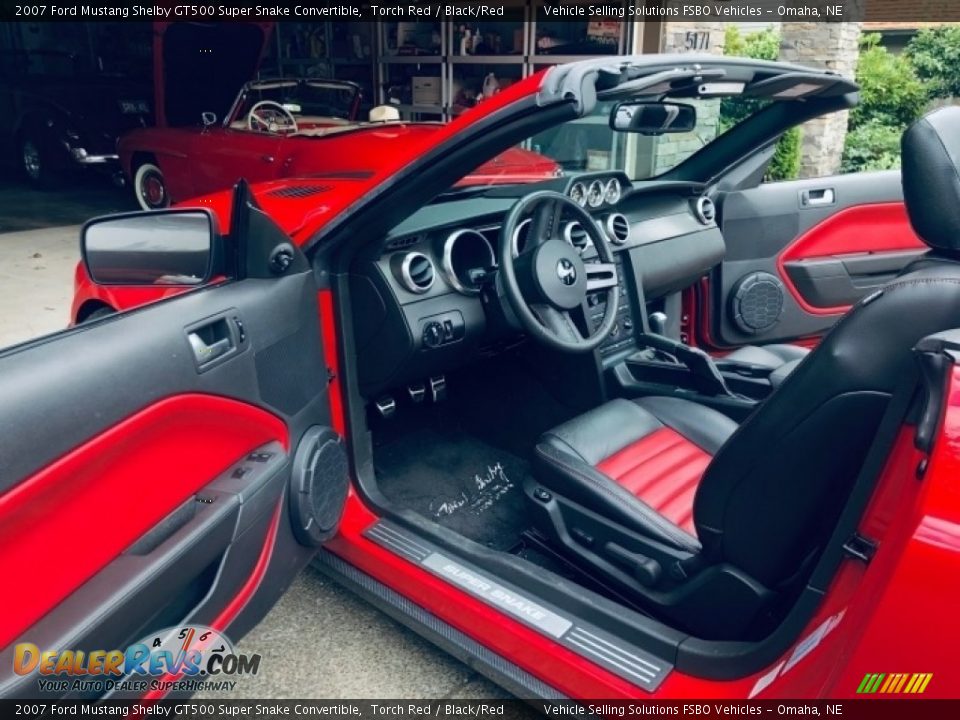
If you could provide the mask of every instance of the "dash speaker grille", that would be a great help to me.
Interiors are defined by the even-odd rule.
[[[736,284],[731,295],[731,304],[730,311],[733,323],[743,332],[752,335],[768,331],[777,324],[783,311],[784,297],[784,286],[781,280],[770,273],[756,272],[741,278]]]

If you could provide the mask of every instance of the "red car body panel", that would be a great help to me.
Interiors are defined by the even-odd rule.
[[[134,542],[246,452],[275,440],[288,447],[288,430],[282,421],[261,409],[229,399],[203,395],[184,395],[167,398],[146,408],[89,441],[0,496],[0,523],[5,537],[0,537],[0,571],[29,587],[30,593],[16,593],[8,597],[0,621],[0,647],[3,647],[128,548]],[[55,556],[62,551],[64,537],[82,544],[83,549],[52,573],[38,558]],[[169,473],[169,457],[190,457],[174,474]],[[126,498],[135,503],[135,512],[118,512],[118,498]],[[131,481],[136,480],[135,494],[131,494]]]

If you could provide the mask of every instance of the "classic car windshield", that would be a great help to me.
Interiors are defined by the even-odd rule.
[[[356,86],[348,83],[317,80],[292,80],[288,81],[274,81],[255,83],[247,86],[231,118],[231,123],[245,123],[252,108],[259,103],[266,101],[279,104],[295,118],[300,127],[309,126],[315,123],[346,122],[354,120],[359,92]]]

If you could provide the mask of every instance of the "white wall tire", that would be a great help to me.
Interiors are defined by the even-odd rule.
[[[170,197],[166,187],[162,172],[158,166],[149,161],[138,166],[134,178],[133,186],[137,201],[144,210],[155,210],[170,207]]]

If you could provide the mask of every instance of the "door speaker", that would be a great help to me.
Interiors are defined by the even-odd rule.
[[[313,426],[307,430],[297,448],[294,458],[290,499],[293,519],[293,528],[298,540],[305,546],[317,547],[335,534],[345,506],[349,485],[349,466],[347,456],[340,437],[329,427]]]
[[[768,331],[777,324],[783,311],[785,287],[779,278],[767,272],[756,272],[741,278],[735,285],[731,294],[730,309],[732,320],[738,329],[747,334],[758,334]]]

